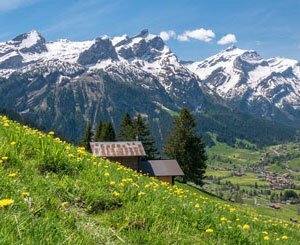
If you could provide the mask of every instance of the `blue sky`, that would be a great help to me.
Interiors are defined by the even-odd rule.
[[[48,40],[53,40],[64,38],[75,40],[82,40],[91,39],[104,34],[111,36],[126,34],[133,35],[146,28],[152,33],[159,34],[164,31],[164,37],[168,46],[183,60],[200,60],[214,54],[230,45],[234,42],[240,48],[257,50],[263,57],[281,56],[300,60],[300,0],[154,0],[150,1],[142,0],[6,0],[0,0],[0,41],[6,41],[21,33],[36,29]]]

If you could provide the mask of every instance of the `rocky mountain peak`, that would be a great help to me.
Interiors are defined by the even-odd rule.
[[[147,35],[148,37],[149,31],[148,29],[143,29],[140,33],[133,37],[140,37],[145,38]]]
[[[33,31],[19,35],[10,41],[6,43],[15,47],[20,51],[24,53],[41,53],[47,51],[45,38],[39,33],[37,31],[33,30]]]

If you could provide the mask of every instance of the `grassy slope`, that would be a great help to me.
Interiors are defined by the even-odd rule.
[[[207,149],[209,157],[209,163],[214,164],[215,167],[219,166],[223,167],[226,166],[230,166],[233,164],[232,163],[240,165],[245,164],[257,164],[260,158],[260,152],[258,151],[254,151],[246,149],[235,148],[230,146],[225,143],[217,142],[214,135],[213,141],[214,139],[215,145],[212,147]],[[218,159],[215,158],[218,157]],[[227,162],[232,162],[230,163]]]
[[[117,164],[103,159],[96,159],[81,149],[72,146],[50,136],[9,121],[4,117],[0,117],[0,157],[2,161],[0,165],[0,200],[7,198],[15,201],[12,205],[5,207],[0,207],[0,244],[42,244],[112,243],[139,244],[163,244],[172,243],[189,244],[193,243],[202,244],[236,244],[271,243],[280,238],[281,243],[292,244],[297,244],[300,238],[299,226],[292,224],[286,224],[279,220],[267,218],[259,215],[254,211],[235,206],[207,196],[198,192],[194,192],[186,188],[172,187],[136,173]],[[270,241],[263,241],[263,231],[269,232]],[[251,228],[247,231],[242,228],[246,223]],[[209,228],[213,229],[212,233],[204,232]],[[287,240],[282,240],[282,236],[288,236]]]

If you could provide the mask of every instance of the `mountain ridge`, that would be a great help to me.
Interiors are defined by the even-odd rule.
[[[231,103],[233,102],[240,109],[245,112],[249,112],[257,116],[272,119],[288,125],[296,125],[299,123],[300,95],[300,65],[298,61],[279,57],[264,59],[254,50],[243,50],[232,46],[202,61],[185,64],[189,69],[198,75],[202,82],[215,91],[223,98]]]
[[[115,126],[119,125],[122,115],[127,111],[134,115],[141,113],[148,120],[160,146],[166,138],[172,121],[171,111],[177,111],[183,107],[187,107],[204,121],[205,125],[198,130],[204,134],[203,128],[209,129],[210,125],[215,125],[213,129],[224,136],[230,126],[225,123],[233,118],[241,124],[246,120],[254,122],[255,117],[235,112],[237,106],[220,95],[217,90],[210,88],[210,84],[202,81],[186,64],[184,65],[159,36],[150,34],[147,29],[132,37],[126,35],[112,38],[103,35],[93,40],[77,42],[62,40],[48,42],[36,31],[20,35],[16,38],[0,45],[0,107],[12,109],[19,113],[32,119],[40,125],[66,133],[74,139],[78,139],[87,121],[91,121],[95,125],[100,119],[112,120]],[[288,129],[276,124],[287,136],[282,139],[291,139],[295,129]],[[248,138],[249,134],[244,130],[242,134],[231,129],[233,139],[239,135]],[[268,121],[260,121],[265,127],[274,128]],[[273,135],[277,135],[272,128]],[[279,135],[274,138],[279,140]]]

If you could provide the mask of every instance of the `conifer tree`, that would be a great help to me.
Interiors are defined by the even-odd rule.
[[[101,136],[102,137],[101,140],[104,141],[115,141],[116,139],[115,131],[113,125],[111,121],[106,123],[103,126]]]
[[[93,138],[92,127],[90,123],[88,122],[86,127],[84,133],[83,137],[81,141],[81,146],[85,147],[86,150],[90,152],[91,152],[90,142],[91,142]]]
[[[126,113],[120,125],[119,133],[118,138],[119,140],[126,141],[131,141],[136,140],[136,137],[133,126],[133,123],[129,114],[130,113]]]
[[[103,126],[103,122],[104,121],[100,120],[97,126],[95,134],[94,139],[97,143],[97,141],[102,141],[102,136]]]
[[[182,168],[185,174],[185,180],[193,181],[195,184],[203,185],[203,181],[206,168],[206,163],[207,157],[205,151],[205,147],[204,143],[201,138],[196,135],[195,132],[196,123],[191,113],[186,108],[182,108],[180,112],[178,117],[175,118],[174,123],[174,129],[170,134],[166,145],[164,150],[167,156],[176,159]]]
[[[154,159],[158,159],[159,158],[159,154],[157,149],[155,145],[155,142],[151,134],[151,132],[147,123],[145,123],[141,115],[139,113],[137,117],[137,118],[134,120],[133,125],[135,132],[135,133],[137,140],[141,141],[145,150],[147,156],[142,160]]]

